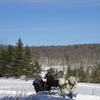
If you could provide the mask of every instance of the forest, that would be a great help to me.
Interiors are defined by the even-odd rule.
[[[27,80],[29,77],[33,77],[43,71],[48,71],[52,72],[55,78],[66,77],[66,78],[72,75],[78,77],[79,77],[80,81],[85,82],[89,82],[100,83],[100,44],[83,44],[60,46],[61,45],[55,46],[27,46],[29,45],[23,46],[22,39],[21,41],[20,37],[16,43],[16,46],[10,45],[6,45],[0,44],[0,76],[6,76],[8,79],[10,76],[14,76],[19,77],[23,75],[25,75]]]

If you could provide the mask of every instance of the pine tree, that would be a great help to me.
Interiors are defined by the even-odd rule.
[[[9,78],[9,73],[12,60],[13,54],[13,46],[9,45],[8,44],[7,55],[7,75]]]
[[[86,70],[86,74],[87,80],[85,81],[90,82],[90,77],[89,66]]]
[[[23,75],[23,68],[24,70],[23,61],[23,44],[20,38],[19,38],[18,42],[17,42],[13,52],[13,56],[11,65],[10,70],[10,75],[14,75],[19,77],[19,76]]]
[[[54,69],[55,68],[51,68],[46,71],[49,72],[55,77],[56,77],[56,73]]]
[[[84,71],[82,66],[81,65],[79,72],[79,77],[80,81],[85,82],[87,79],[85,71]]]
[[[100,83],[100,61],[94,68],[92,71],[91,76],[91,82],[98,83]]]
[[[97,75],[98,75],[97,79],[97,83],[100,83],[100,61],[97,67]]]
[[[30,50],[28,46],[27,45],[24,49],[23,58],[23,65],[24,67],[23,72],[26,77],[26,78],[31,75],[31,64],[30,66],[31,60],[31,54]]]
[[[71,66],[68,66],[66,74],[66,78],[70,78],[68,77],[72,76],[72,71],[70,67]]]
[[[91,74],[91,82],[96,83],[96,78],[98,77],[97,73],[97,69],[94,67]]]
[[[72,72],[73,72],[73,75],[71,75],[77,77],[77,69],[75,67]]]
[[[5,76],[7,72],[7,51],[5,50],[1,50],[0,53],[0,76]]]
[[[40,74],[41,70],[41,67],[39,63],[37,62],[39,61],[35,61],[33,62],[32,60],[31,65],[31,70],[32,76],[36,76],[36,75]]]
[[[64,72],[60,70],[57,75],[59,77],[57,78],[62,78],[64,74]]]

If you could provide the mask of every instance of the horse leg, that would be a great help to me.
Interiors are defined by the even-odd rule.
[[[67,86],[67,90],[69,91],[68,97],[72,98],[72,88],[71,90],[69,86],[69,89]]]
[[[72,98],[72,93],[70,93],[69,92],[68,97]]]
[[[64,89],[62,88],[60,88],[60,96],[63,96],[65,99],[64,93]]]

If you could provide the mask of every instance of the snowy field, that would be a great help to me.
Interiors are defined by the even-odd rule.
[[[85,83],[78,83],[78,85],[76,89],[74,90],[73,95],[73,99],[68,98],[67,94],[68,92],[65,88],[65,92],[66,98],[60,97],[57,89],[56,91],[55,89],[51,91],[51,95],[48,94],[48,92],[40,93],[36,94],[33,86],[32,85],[32,80],[27,81],[19,79],[15,79],[11,78],[10,79],[0,78],[0,100],[100,100],[100,84],[94,84],[90,83],[92,84],[88,83],[89,84]]]

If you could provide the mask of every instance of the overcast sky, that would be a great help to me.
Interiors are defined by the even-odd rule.
[[[15,45],[20,37],[24,45],[35,46],[39,46],[62,45],[66,45],[83,44],[96,43],[100,43],[100,0],[0,0],[0,44],[10,44]]]

